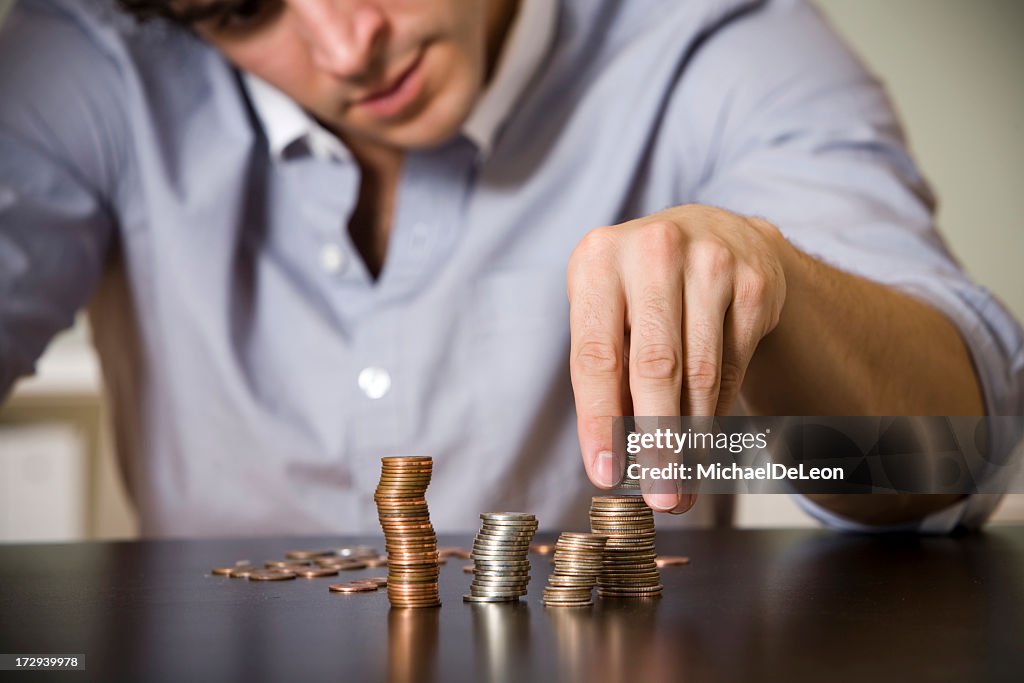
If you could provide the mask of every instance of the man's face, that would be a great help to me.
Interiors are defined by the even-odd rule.
[[[192,22],[196,32],[242,70],[252,73],[278,88],[328,127],[350,140],[404,149],[431,147],[453,136],[468,115],[482,87],[486,67],[485,50],[488,28],[488,7],[494,0],[191,0],[178,0],[177,6],[186,13],[214,11],[214,15]]]

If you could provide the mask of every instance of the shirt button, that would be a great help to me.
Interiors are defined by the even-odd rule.
[[[391,385],[391,380],[390,375],[385,369],[378,367],[371,366],[363,369],[358,376],[358,385],[365,395],[371,399],[378,399],[386,395],[390,389]]]
[[[347,259],[345,253],[339,245],[332,243],[327,243],[321,247],[319,256],[321,267],[327,272],[331,274],[338,274],[344,269]]]

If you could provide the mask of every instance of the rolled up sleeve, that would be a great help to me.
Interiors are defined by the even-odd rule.
[[[811,6],[801,1],[768,2],[719,34],[695,57],[693,69],[703,70],[719,104],[703,125],[710,139],[706,175],[697,192],[697,201],[764,218],[776,225],[794,245],[834,267],[893,287],[935,307],[954,323],[968,348],[982,387],[987,415],[1024,415],[1024,342],[1019,324],[990,292],[970,279],[953,259],[933,223],[934,199],[910,156],[896,115],[882,88]],[[994,508],[993,497],[974,496],[935,522],[933,531],[947,531],[959,525],[978,526]],[[837,520],[807,501],[800,501],[804,508],[828,524]]]

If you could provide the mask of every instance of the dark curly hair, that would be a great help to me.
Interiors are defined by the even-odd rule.
[[[117,0],[120,8],[140,21],[145,21],[155,18],[162,18],[185,24],[190,24],[233,11],[245,11],[252,12],[266,6],[267,0],[226,0],[185,8],[175,7],[178,3],[173,0]]]
[[[141,21],[145,21],[157,17],[175,20],[179,18],[172,8],[172,0],[118,0],[118,3],[122,10],[135,17]]]

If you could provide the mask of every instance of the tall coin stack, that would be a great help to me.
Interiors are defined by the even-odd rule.
[[[662,587],[656,561],[655,538],[656,534],[653,513],[640,496],[609,496],[605,497],[593,497],[590,513],[592,532],[609,537],[605,546],[603,567],[597,581],[599,597],[643,597],[660,595]]]
[[[387,590],[392,607],[431,607],[440,605],[438,586],[439,566],[436,536],[430,520],[425,494],[431,478],[433,460],[429,457],[383,457],[382,461],[381,477],[374,497],[384,535],[388,562],[388,575]]]
[[[481,603],[512,602],[527,594],[530,572],[529,548],[538,525],[534,514],[516,512],[481,513],[482,526],[473,544],[474,576],[469,594],[464,596],[464,601]]]
[[[593,604],[592,592],[599,574],[603,568],[603,555],[607,540],[606,536],[595,534],[566,532],[561,534],[556,544],[553,557],[554,569],[545,588],[543,601],[546,606],[588,606]]]

